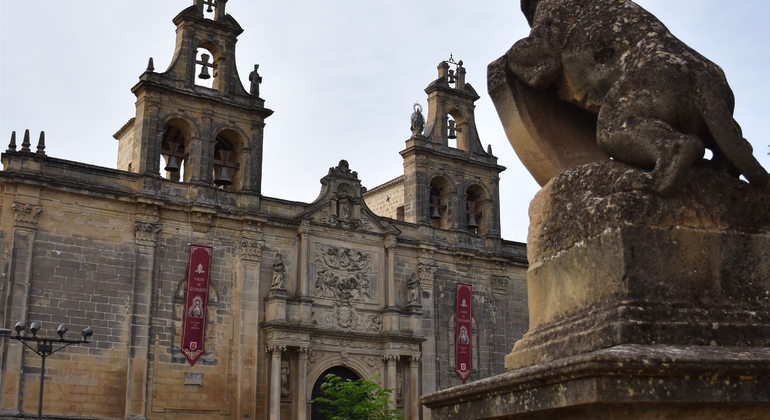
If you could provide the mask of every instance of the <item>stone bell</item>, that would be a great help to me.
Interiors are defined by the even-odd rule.
[[[453,119],[448,119],[448,138],[451,139],[457,139],[455,122]]]
[[[227,186],[232,184],[232,181],[229,176],[229,172],[227,167],[223,165],[219,169],[216,177],[214,183],[219,186]]]
[[[176,172],[180,171],[180,169],[177,157],[173,155],[170,155],[164,170],[168,172]]]

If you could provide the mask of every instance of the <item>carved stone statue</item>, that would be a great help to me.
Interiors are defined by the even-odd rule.
[[[740,127],[733,118],[734,97],[721,68],[705,58],[673,36],[657,18],[630,0],[521,0],[521,7],[531,27],[530,35],[514,44],[506,54],[507,68],[524,84],[540,91],[553,86],[561,99],[597,116],[596,141],[600,149],[609,156],[632,167],[615,180],[615,191],[647,191],[664,197],[676,194],[680,182],[693,165],[700,163],[706,148],[714,152],[709,166],[737,177],[741,174],[753,185],[770,190],[770,176],[754,157],[752,147],[742,136]],[[565,153],[581,153],[580,149]]]
[[[420,292],[420,283],[415,273],[412,273],[410,277],[407,282],[408,294],[408,305],[421,305]]]
[[[421,135],[424,129],[425,125],[425,120],[422,114],[422,109],[419,103],[415,103],[413,107],[414,111],[411,117],[411,131],[413,135]]]
[[[289,362],[285,361],[281,361],[281,370],[280,374],[281,380],[281,397],[289,397],[291,393],[289,377],[290,377],[290,369]]]
[[[250,85],[250,92],[253,97],[259,97],[260,85],[262,81],[262,77],[258,73],[259,64],[254,64],[254,70],[250,73],[249,77]]]
[[[273,266],[272,289],[283,289],[284,285],[285,266],[280,253],[277,255],[277,259]]]

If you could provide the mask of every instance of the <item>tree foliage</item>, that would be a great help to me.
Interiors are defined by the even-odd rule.
[[[376,382],[377,376],[372,377],[374,381],[361,378],[355,381],[341,378],[333,374],[327,374],[325,378],[325,382],[320,386],[325,396],[316,398],[316,402],[333,407],[335,411],[321,408],[320,412],[329,420],[400,420],[401,418],[397,410],[390,408],[390,396],[391,390],[381,388]]]

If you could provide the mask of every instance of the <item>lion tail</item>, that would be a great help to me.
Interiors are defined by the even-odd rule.
[[[770,187],[770,176],[753,155],[753,149],[751,145],[743,136],[739,125],[733,118],[731,107],[724,95],[720,93],[714,84],[727,82],[721,80],[715,83],[713,78],[703,75],[696,80],[697,86],[696,105],[717,146],[731,164],[737,168],[750,183],[766,188]]]

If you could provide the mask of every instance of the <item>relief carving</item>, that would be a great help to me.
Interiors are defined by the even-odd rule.
[[[257,239],[246,237],[242,237],[242,254],[244,258],[253,259],[258,261],[262,259],[261,258],[262,250],[264,246],[264,242]]]
[[[317,326],[324,328],[339,329],[346,331],[359,331],[380,332],[382,328],[382,317],[378,314],[373,314],[369,315],[359,314],[355,307],[348,302],[335,301],[334,305],[334,309],[328,310],[317,309],[313,311],[313,319]]]
[[[362,300],[369,303],[372,299],[371,292],[371,283],[368,277],[371,270],[372,253],[343,248],[339,248],[326,245],[318,245],[318,253],[316,258],[319,268],[316,274],[316,280],[313,295],[317,297],[327,297],[336,299],[347,303],[351,300]]]
[[[287,397],[291,395],[290,382],[290,366],[288,361],[281,361],[281,370],[280,374],[281,378],[281,397]]]
[[[507,285],[511,282],[509,277],[501,276],[492,276],[492,290],[493,294],[504,295],[506,294]]]

